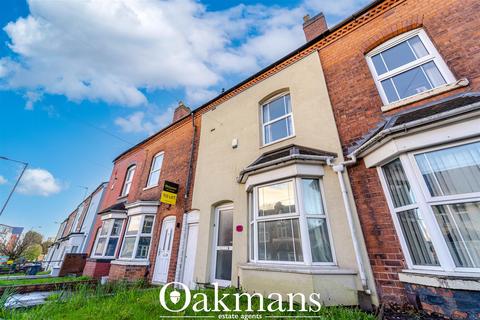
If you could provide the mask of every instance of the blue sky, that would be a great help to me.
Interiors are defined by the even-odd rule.
[[[324,11],[330,27],[367,4],[369,0],[345,0],[209,1],[195,2],[191,0],[159,1],[88,1],[2,0],[0,6],[0,155],[29,163],[29,169],[0,219],[0,223],[34,229],[48,236],[54,236],[59,224],[83,199],[86,186],[91,193],[100,182],[108,180],[114,157],[140,140],[164,126],[170,121],[172,111],[179,99],[194,108],[284,55],[305,42],[301,28],[303,14]],[[0,160],[0,206],[4,202],[20,171],[20,165]]]

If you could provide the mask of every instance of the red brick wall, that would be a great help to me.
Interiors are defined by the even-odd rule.
[[[100,278],[103,276],[107,276],[109,275],[110,267],[111,266],[110,261],[105,261],[94,259],[87,259],[83,272],[83,275],[95,278]]]
[[[147,266],[122,265],[111,264],[109,275],[109,281],[133,281],[145,279],[147,272]]]
[[[384,117],[426,102],[467,91],[478,91],[480,87],[480,37],[478,18],[480,10],[480,2],[475,0],[415,0],[395,1],[389,0],[382,3],[391,3],[390,7],[374,19],[356,28],[344,28],[337,33],[344,34],[321,48],[319,52],[342,145],[345,150],[379,123]],[[385,113],[381,111],[382,102],[365,58],[365,53],[389,38],[422,25],[432,41],[457,79],[467,78],[471,85]],[[362,161],[349,170],[353,191],[379,293],[382,299],[405,303],[406,299],[404,287],[398,279],[398,272],[405,268],[405,262],[386,201],[375,169],[366,169]],[[358,17],[355,22],[362,21],[362,17]]]
[[[72,274],[81,275],[83,274],[83,270],[86,262],[86,258],[87,258],[86,254],[68,253],[66,253],[59,273],[59,277]]]

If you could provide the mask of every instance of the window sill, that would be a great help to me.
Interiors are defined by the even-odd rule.
[[[295,273],[299,274],[320,275],[355,275],[358,273],[356,271],[349,269],[342,269],[335,266],[314,266],[292,265],[284,265],[252,263],[249,263],[240,265],[240,269],[246,270],[261,271],[276,272]]]
[[[271,142],[270,142],[266,144],[262,144],[260,147],[260,149],[265,148],[287,140],[292,139],[296,137],[295,133],[294,135],[288,136],[284,138]]]
[[[417,270],[403,270],[399,275],[399,280],[402,282],[427,286],[459,290],[463,290],[480,291],[480,273],[468,273],[435,271]]]
[[[150,264],[148,260],[138,260],[130,259],[132,260],[122,259],[117,259],[119,260],[115,260],[111,261],[111,264],[118,265],[123,265],[142,266],[149,266],[149,264]]]
[[[155,185],[143,188],[142,191],[144,191],[156,188],[160,185],[156,184],[158,185]]]
[[[407,98],[385,105],[381,107],[382,112],[388,111],[404,106],[416,102],[438,95],[458,88],[468,86],[469,82],[467,78],[462,78],[452,83],[448,84],[429,90],[423,92]]]
[[[127,195],[121,196],[117,198],[117,202],[120,202],[127,199],[128,197],[128,193]]]

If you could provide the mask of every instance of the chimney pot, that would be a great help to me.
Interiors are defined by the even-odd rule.
[[[328,30],[328,29],[325,18],[322,12],[310,18],[311,17],[308,15],[304,16],[303,20],[304,18],[303,28],[307,42],[310,41],[318,36]]]
[[[179,101],[177,108],[175,109],[172,122],[175,122],[191,113],[191,109],[186,106],[185,105],[182,101]]]

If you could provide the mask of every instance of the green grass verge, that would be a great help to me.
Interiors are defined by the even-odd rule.
[[[164,310],[159,303],[159,288],[144,289],[136,288],[116,288],[114,294],[109,294],[100,286],[95,290],[83,288],[73,294],[67,295],[67,297],[56,296],[45,304],[41,306],[25,310],[0,310],[0,317],[7,319],[21,320],[26,319],[73,319],[77,320],[88,319],[116,320],[139,319],[161,319],[168,315],[170,319],[188,319],[183,316],[214,316],[206,319],[219,319],[219,315],[226,314],[215,312],[196,312],[192,310],[193,301],[188,309],[181,313],[174,313]],[[261,319],[272,319],[264,316],[278,316],[274,319],[303,319],[312,319],[312,315],[320,317],[315,319],[330,320],[345,320],[349,319],[362,320],[375,320],[374,317],[355,309],[336,307],[327,307],[316,313],[310,312],[276,312],[272,313],[242,312],[237,313],[233,312],[227,314],[237,315],[239,319],[249,319],[244,316],[260,315]],[[196,292],[203,292],[208,296],[209,301],[213,301],[213,290],[203,290],[201,291],[192,291],[192,294]],[[236,298],[229,296],[233,298],[224,301],[230,308],[234,308]],[[253,299],[253,310],[258,309],[259,299]],[[246,299],[241,299],[241,308],[246,309]],[[234,293],[233,289],[226,290]]]
[[[35,284],[56,283],[76,281],[88,280],[91,278],[82,276],[80,277],[51,277],[47,278],[29,279],[23,279],[5,280],[1,280],[0,278],[0,287],[10,286],[17,285],[31,285]]]
[[[5,274],[1,274],[0,276],[0,280],[3,277],[20,276],[26,276],[26,274],[22,272],[20,273]],[[51,273],[51,271],[41,271],[36,274],[37,275],[47,275]]]

